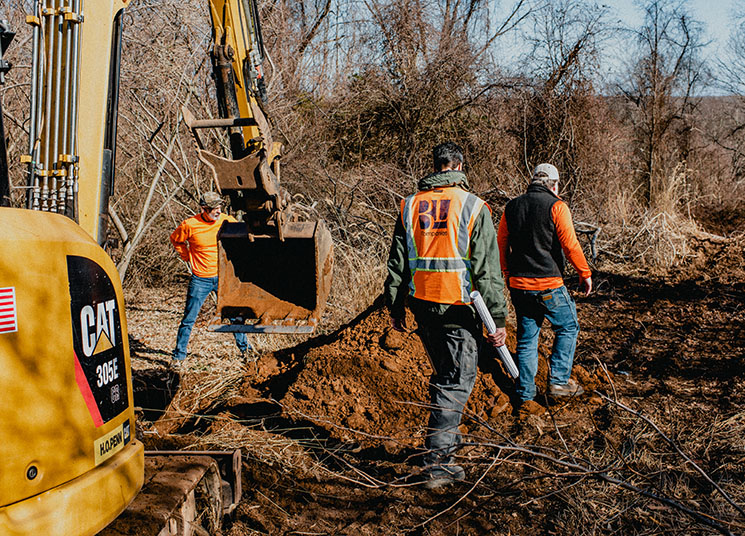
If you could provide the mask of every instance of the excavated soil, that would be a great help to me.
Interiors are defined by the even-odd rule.
[[[208,314],[201,315],[193,334],[186,368],[177,375],[166,369],[183,301],[182,289],[149,290],[127,295],[136,402],[141,408],[138,434],[148,448],[241,449],[244,453],[244,498],[222,533],[231,536],[262,534],[689,534],[740,533],[745,529],[745,516],[734,506],[745,502],[745,372],[745,281],[742,240],[701,241],[688,266],[665,278],[634,278],[618,273],[596,273],[596,290],[588,299],[576,296],[582,329],[573,374],[588,393],[564,404],[552,405],[542,396],[519,416],[513,409],[513,384],[491,352],[481,355],[479,377],[463,419],[464,444],[458,459],[466,470],[466,481],[440,490],[425,490],[416,481],[427,416],[429,361],[415,332],[400,334],[389,329],[379,301],[337,331],[279,348],[275,338],[251,336],[260,358],[244,367],[229,336],[207,332]],[[546,357],[553,335],[545,328],[540,346],[539,393],[545,391]],[[508,325],[508,347],[514,350],[514,330]]]

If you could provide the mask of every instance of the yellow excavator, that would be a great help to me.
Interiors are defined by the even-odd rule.
[[[147,473],[143,444],[136,439],[130,356],[121,282],[114,263],[102,247],[107,237],[108,201],[113,192],[123,12],[129,0],[34,0],[26,21],[32,29],[32,56],[28,151],[21,159],[28,175],[25,185],[11,185],[0,109],[0,398],[0,535],[94,535],[106,527],[140,494]],[[292,333],[312,331],[320,318],[330,286],[332,258],[330,234],[323,223],[296,220],[288,195],[279,184],[280,143],[274,142],[262,107],[263,85],[261,36],[255,0],[208,0],[213,26],[212,59],[221,118],[197,120],[186,109],[183,113],[198,145],[198,155],[214,172],[214,188],[230,198],[230,209],[241,221],[222,227],[219,236],[219,287],[215,330]],[[206,460],[189,459],[187,466],[171,467],[171,473],[184,479],[175,506],[165,506],[161,525],[152,534],[203,534],[187,520],[195,518],[196,493],[208,495],[212,531],[222,515],[234,509],[240,496],[240,458],[234,453],[210,453]],[[232,153],[224,158],[206,150],[198,133],[203,128],[227,128]],[[2,58],[14,34],[0,21],[0,84],[11,66]],[[11,189],[25,189],[25,208],[10,208]]]

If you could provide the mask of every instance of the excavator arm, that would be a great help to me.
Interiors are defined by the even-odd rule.
[[[216,189],[230,198],[230,208],[240,222],[224,224],[218,236],[218,302],[213,330],[276,333],[312,332],[320,319],[330,288],[333,261],[331,236],[323,221],[299,221],[293,214],[290,194],[280,185],[281,143],[274,141],[263,104],[267,100],[263,72],[264,50],[256,0],[209,0],[213,34],[211,57],[220,119],[198,120],[185,108],[183,115],[195,138],[199,157],[212,172]],[[207,128],[227,129],[231,154],[227,158],[206,150],[198,131]]]
[[[255,110],[258,103],[266,101],[266,91],[263,73],[264,50],[256,3],[248,0],[210,0],[210,13],[212,24],[212,46],[211,57],[221,117],[231,117],[256,118]],[[232,128],[230,134],[232,159],[238,159],[259,148],[264,141],[261,136],[271,136],[268,129],[260,128],[258,122],[254,124]],[[267,150],[272,151],[271,137],[268,138]]]

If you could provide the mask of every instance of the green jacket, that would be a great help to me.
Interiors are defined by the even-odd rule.
[[[500,265],[496,231],[488,207],[484,206],[477,217],[470,238],[470,254],[473,286],[481,293],[497,327],[504,327],[507,309],[503,291],[504,285]],[[409,282],[412,275],[409,267],[406,235],[400,213],[394,231],[387,267],[388,271],[384,293],[387,306],[392,317],[401,319],[405,313],[405,303],[409,290]],[[454,305],[442,304],[411,298],[411,306],[415,313],[432,314],[447,318],[445,325],[461,326],[474,320],[478,316],[472,305]],[[429,175],[419,181],[418,186],[419,191],[436,188],[457,187],[468,189],[468,183],[464,173],[456,171],[443,171]]]

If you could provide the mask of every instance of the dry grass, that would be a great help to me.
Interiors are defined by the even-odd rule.
[[[223,414],[215,418],[210,433],[197,438],[191,446],[195,449],[218,449],[223,450],[242,449],[248,459],[256,460],[278,470],[284,474],[292,474],[303,477],[314,477],[319,475],[318,463],[310,456],[299,441],[288,438],[280,434],[264,431],[243,423],[230,414]]]
[[[642,220],[638,228],[627,244],[627,251],[634,264],[658,272],[663,272],[685,261],[691,254],[690,243],[691,236],[697,229],[695,223],[678,215],[665,212],[660,212],[655,214],[647,214]]]
[[[688,169],[682,163],[664,177],[654,182],[651,205],[644,208],[634,192],[618,185],[610,189],[614,194],[610,196],[605,206],[605,224],[600,242],[601,266],[629,273],[643,273],[666,274],[672,269],[686,264],[694,256],[692,243],[701,231],[690,215]]]

